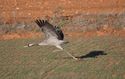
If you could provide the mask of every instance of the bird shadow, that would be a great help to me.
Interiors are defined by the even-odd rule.
[[[79,60],[86,58],[96,58],[101,55],[106,55],[108,54],[103,51],[99,50],[100,51],[90,51],[88,54],[84,55],[78,56],[75,58],[81,59]],[[63,57],[63,59],[72,59],[72,57]]]
[[[88,54],[76,57],[77,58],[81,59],[88,58],[96,58],[101,55],[106,55],[108,54],[103,52],[105,51],[92,51],[88,53]]]

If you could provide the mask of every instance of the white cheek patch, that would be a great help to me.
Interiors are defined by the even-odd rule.
[[[29,44],[25,46],[23,47],[29,47],[35,45],[33,44]]]

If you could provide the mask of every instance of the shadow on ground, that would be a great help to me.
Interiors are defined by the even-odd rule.
[[[82,59],[85,58],[95,58],[101,55],[106,55],[108,54],[104,53],[104,51],[92,51],[88,53],[88,54],[77,57],[78,58]]]
[[[108,54],[103,51],[93,51],[89,52],[89,53],[85,55],[77,56],[76,58],[82,59],[87,58],[96,58],[101,55],[106,55]],[[63,57],[63,59],[73,59],[70,57]],[[57,59],[57,58],[56,57],[56,59]]]

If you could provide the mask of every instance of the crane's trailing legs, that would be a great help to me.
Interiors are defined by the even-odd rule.
[[[63,51],[71,57],[76,60],[77,60],[79,59],[75,57],[70,53],[65,50],[59,45],[55,46],[60,49],[62,51]],[[38,46],[46,45],[48,44],[42,42],[37,44],[36,43],[32,43],[27,45],[28,46],[23,46],[25,47]]]
[[[71,57],[76,60],[77,60],[79,59],[75,57],[70,53],[65,50],[59,45],[56,46],[56,47],[65,52]]]

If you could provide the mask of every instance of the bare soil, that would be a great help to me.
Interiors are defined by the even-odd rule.
[[[65,36],[71,38],[75,39],[76,37],[76,39],[79,38],[90,38],[96,36],[105,36],[109,35],[116,36],[125,37],[125,30],[124,29],[122,30],[114,30],[110,28],[108,28],[104,30],[95,31],[81,32],[75,32],[63,31],[65,32]],[[42,34],[44,33],[38,32],[28,32],[24,33],[11,33],[0,35],[0,40],[9,40],[13,39],[28,38],[37,38],[45,36]]]
[[[32,21],[34,18],[46,16],[55,16],[53,15],[57,14],[65,16],[71,16],[77,14],[97,14],[104,13],[102,14],[113,13],[124,13],[125,11],[125,0],[79,0],[81,1],[75,0],[68,0],[70,1],[64,0],[0,0],[0,9],[1,13],[0,14],[0,20],[4,22],[9,22],[11,23],[17,21]]]

